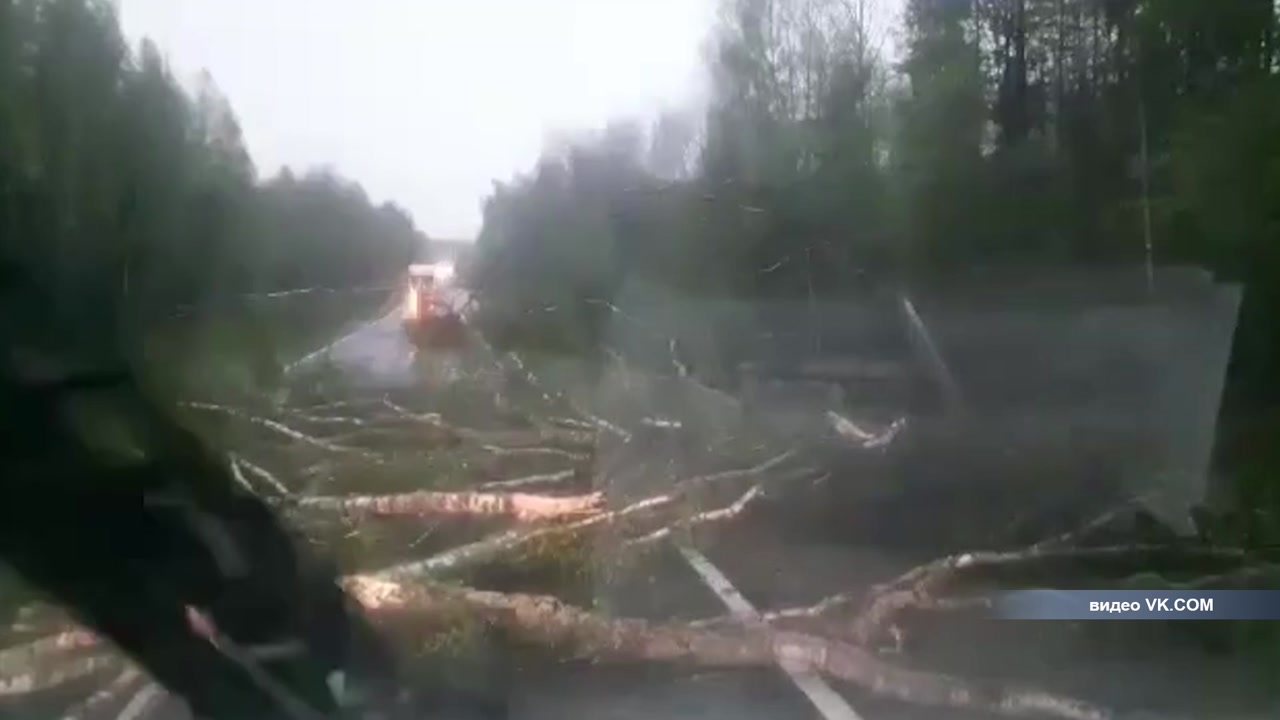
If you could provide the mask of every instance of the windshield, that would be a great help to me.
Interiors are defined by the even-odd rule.
[[[446,696],[490,717],[986,718],[1280,718],[1280,443],[1280,4],[1270,0],[479,0],[464,2],[274,0],[0,0],[0,443],[0,568],[0,717],[258,717],[257,713],[429,717]]]

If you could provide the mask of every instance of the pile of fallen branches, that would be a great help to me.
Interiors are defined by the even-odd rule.
[[[755,450],[757,462],[676,476],[648,496],[612,506],[602,489],[595,457],[603,435],[630,442],[642,428],[625,428],[583,408],[572,417],[546,417],[519,427],[475,429],[449,423],[444,413],[412,409],[388,397],[334,402],[273,411],[205,404],[188,408],[252,428],[265,440],[240,446],[227,460],[235,479],[305,523],[310,516],[331,516],[356,529],[384,521],[427,524],[461,518],[481,525],[480,536],[381,568],[361,568],[344,577],[345,587],[373,618],[400,638],[467,618],[502,627],[510,635],[558,657],[622,663],[648,662],[722,668],[785,666],[814,672],[867,693],[914,704],[981,710],[1003,716],[1095,720],[1118,717],[1112,709],[1040,689],[980,682],[911,667],[900,652],[910,619],[916,615],[982,609],[996,591],[1074,575],[1119,578],[1154,569],[1192,567],[1215,583],[1271,571],[1245,550],[1183,546],[1077,547],[1077,535],[1059,537],[1017,552],[960,554],[934,560],[872,589],[853,588],[805,607],[768,609],[753,619],[731,616],[667,623],[604,616],[545,594],[504,593],[447,583],[493,563],[521,562],[549,547],[600,546],[620,561],[636,561],[662,545],[695,543],[702,534],[733,524],[775,493],[802,492],[823,474],[801,451],[775,447]],[[146,718],[159,708],[164,694],[106,642],[72,623],[54,607],[34,606],[23,613],[0,657],[0,699],[14,701],[79,690],[83,695],[62,713],[65,718]],[[369,480],[396,463],[393,451],[411,451],[415,460],[449,454],[460,457],[447,484],[423,471],[415,489],[381,493],[340,491],[344,488],[378,486]],[[834,434],[872,453],[893,440],[902,423],[870,431],[838,416],[832,420]],[[287,472],[252,453],[265,448],[277,450],[276,459],[306,460]],[[325,480],[308,479],[306,467],[321,467]],[[539,472],[511,477],[511,470],[536,465]]]
[[[1046,566],[1062,570],[1101,565],[1120,575],[1166,564],[1196,563],[1217,568],[1220,576],[1259,572],[1248,553],[1239,550],[1138,547],[1075,549],[1047,545],[1016,553],[973,553],[943,558],[915,569],[864,594],[853,593],[829,597],[808,607],[780,609],[763,613],[757,623],[724,616],[691,623],[661,623],[604,617],[547,596],[490,592],[442,584],[421,573],[427,568],[444,569],[459,559],[428,561],[413,570],[349,575],[343,583],[376,621],[402,635],[407,628],[438,626],[468,618],[500,626],[513,636],[570,657],[589,658],[596,662],[658,662],[722,668],[762,667],[777,664],[807,669],[874,694],[916,704],[985,710],[1002,716],[1086,719],[1117,718],[1111,710],[1082,700],[1031,688],[970,682],[958,677],[914,669],[885,658],[883,639],[902,636],[901,622],[910,612],[947,612],[959,606],[980,607],[987,598],[975,588],[1006,587],[1041,577]],[[141,717],[159,701],[160,692],[108,645],[89,632],[71,626],[51,608],[37,608],[26,632],[44,634],[0,651],[0,697],[43,693],[88,677],[101,681],[96,689],[64,717],[95,717],[108,707],[120,717]]]

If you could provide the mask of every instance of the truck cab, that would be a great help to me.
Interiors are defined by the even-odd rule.
[[[454,347],[462,342],[462,320],[457,310],[451,306],[450,301],[454,269],[451,263],[424,263],[409,265],[402,317],[402,323],[409,338],[418,348],[433,347]]]

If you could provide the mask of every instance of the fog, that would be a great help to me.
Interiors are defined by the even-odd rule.
[[[613,117],[642,115],[667,107],[696,103],[700,93],[701,46],[714,18],[714,4],[706,0],[539,0],[362,0],[272,0],[266,3],[243,0],[119,0],[122,26],[132,42],[150,36],[165,52],[175,73],[186,80],[206,68],[233,104],[259,172],[268,176],[282,166],[301,168],[325,164],[361,183],[375,200],[393,200],[410,211],[419,227],[433,237],[472,238],[480,228],[479,204],[491,184],[533,164],[550,134],[602,125]]]

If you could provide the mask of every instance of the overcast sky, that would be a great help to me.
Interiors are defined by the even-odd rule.
[[[150,36],[167,55],[175,71],[186,80],[207,68],[234,106],[261,175],[273,174],[278,168],[328,165],[362,184],[375,200],[393,200],[409,210],[420,228],[433,237],[469,239],[479,231],[479,204],[496,180],[531,167],[550,132],[599,127],[611,118],[696,102],[701,90],[701,46],[714,16],[713,0],[119,0],[122,24],[133,41]]]

